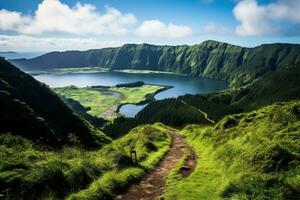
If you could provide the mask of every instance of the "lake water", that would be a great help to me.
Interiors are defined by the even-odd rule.
[[[188,94],[195,94],[199,93],[202,94],[222,90],[227,88],[227,84],[223,81],[213,80],[204,78],[185,76],[181,75],[167,74],[139,74],[116,72],[102,72],[98,73],[93,73],[71,74],[46,74],[35,76],[36,79],[40,81],[45,83],[51,87],[60,87],[72,85],[79,87],[91,86],[95,85],[112,86],[122,83],[126,83],[138,81],[142,81],[148,84],[152,84],[165,85],[173,86],[173,88],[162,92],[155,95],[155,99],[158,100],[166,98],[177,97],[181,95]],[[134,105],[128,104],[120,107],[120,113],[121,113],[129,117],[132,117],[146,105]]]

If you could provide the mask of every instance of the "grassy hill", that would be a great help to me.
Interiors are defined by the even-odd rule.
[[[4,134],[0,135],[0,195],[7,199],[111,199],[116,190],[120,191],[125,189],[131,184],[140,179],[146,172],[154,167],[168,150],[171,142],[167,128],[160,124],[154,125],[146,125],[135,128],[125,136],[106,145],[102,148],[98,150],[88,150],[75,145],[71,147],[65,147],[58,151],[46,151],[41,149],[29,140],[19,136],[14,136],[10,134]],[[138,164],[133,163],[130,158],[130,150],[134,148],[137,152]]]
[[[0,133],[10,133],[14,135],[20,135],[26,138],[42,144],[49,147],[58,147],[65,144],[72,144],[75,140],[87,147],[98,147],[111,140],[107,136],[73,113],[73,111],[60,100],[60,98],[45,85],[37,81],[29,75],[21,71],[2,58],[0,60],[0,117]]]
[[[276,103],[252,112],[232,115],[226,117],[214,126],[190,125],[183,129],[181,133],[187,137],[188,143],[192,146],[196,153],[198,158],[197,166],[191,176],[184,178],[178,175],[181,165],[177,165],[167,179],[168,186],[163,199],[191,200],[195,199],[211,199],[213,200],[222,199],[288,199],[295,200],[300,198],[300,101],[293,101],[288,103]]]
[[[231,86],[240,86],[251,82],[257,78],[275,71],[278,71],[300,63],[300,45],[292,44],[269,44],[263,45],[253,48],[245,48],[225,43],[210,40],[193,46],[182,45],[178,46],[160,46],[145,44],[127,44],[121,47],[113,48],[108,48],[83,51],[52,52],[32,59],[19,59],[11,60],[12,63],[25,70],[43,70],[64,67],[106,67],[115,70],[129,69],[140,70],[153,70],[179,73],[225,80],[229,82]]]

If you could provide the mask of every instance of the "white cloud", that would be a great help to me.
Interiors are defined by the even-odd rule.
[[[203,33],[207,34],[224,35],[232,33],[232,30],[231,32],[230,28],[223,26],[217,25],[217,24],[213,22],[210,22],[206,24],[203,28]]]
[[[288,30],[288,28],[282,28],[282,23],[295,24],[300,24],[300,17],[299,13],[300,7],[300,1],[292,0],[279,0],[274,3],[259,5],[257,0],[243,0],[238,2],[233,11],[234,17],[241,23],[236,27],[236,32],[238,35],[245,36],[269,35],[284,34],[292,34],[292,31],[296,30]]]
[[[9,50],[18,51],[27,51],[31,52],[40,51],[44,52],[45,51],[68,50],[72,50],[76,49],[81,50],[91,49],[95,49],[107,47],[114,47],[123,45],[126,42],[117,40],[113,41],[102,40],[94,38],[59,38],[55,37],[43,38],[29,36],[23,35],[14,36],[0,35],[0,49],[6,51],[11,51]]]
[[[98,13],[93,5],[77,3],[74,7],[70,7],[67,5],[62,3],[58,0],[44,0],[38,7],[34,16],[22,16],[21,13],[4,10],[0,10],[0,30],[13,30],[25,34],[30,34],[57,33],[66,33],[80,35],[120,35],[126,33],[136,24],[137,20],[133,14],[123,14],[118,10],[112,7],[106,6],[106,12],[102,14]]]
[[[186,37],[192,35],[192,31],[190,27],[182,25],[176,25],[172,23],[166,24],[158,20],[146,20],[138,27],[136,31],[137,35],[149,37],[162,37],[179,38]]]
[[[15,30],[19,31],[19,30],[31,21],[31,18],[27,16],[23,16],[19,13],[17,12],[13,12],[12,12],[4,9],[0,10],[0,30],[8,31]]]

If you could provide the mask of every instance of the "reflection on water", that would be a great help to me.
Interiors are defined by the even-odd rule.
[[[112,86],[122,83],[126,83],[138,81],[142,81],[148,84],[168,85],[174,87],[170,89],[157,94],[155,97],[157,100],[166,98],[177,97],[181,95],[188,94],[195,94],[200,93],[202,94],[222,90],[227,88],[227,84],[223,81],[214,80],[197,77],[184,76],[169,74],[137,74],[117,72],[101,72],[99,73],[71,74],[47,74],[35,76],[36,79],[47,84],[51,87],[60,87],[72,85],[79,87],[91,86],[95,85]],[[128,104],[120,107],[120,113],[121,113],[129,117],[132,117],[146,105],[132,105]]]

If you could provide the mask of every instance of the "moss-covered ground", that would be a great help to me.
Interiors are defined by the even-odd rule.
[[[215,126],[188,125],[180,132],[186,136],[187,143],[192,146],[196,153],[198,158],[197,165],[194,172],[188,177],[181,177],[178,172],[183,162],[179,163],[171,172],[167,178],[167,189],[163,199],[185,200],[212,199],[210,200],[225,199],[300,199],[300,102],[281,103],[277,103],[253,112],[227,116]]]
[[[66,98],[70,98],[78,102],[85,107],[89,109],[87,113],[93,116],[110,120],[115,118],[120,115],[117,113],[118,107],[124,104],[138,104],[152,99],[155,94],[161,90],[165,89],[167,87],[155,85],[148,85],[146,84],[138,87],[90,87],[78,88],[73,86],[58,88],[54,88],[53,90],[60,95]]]

